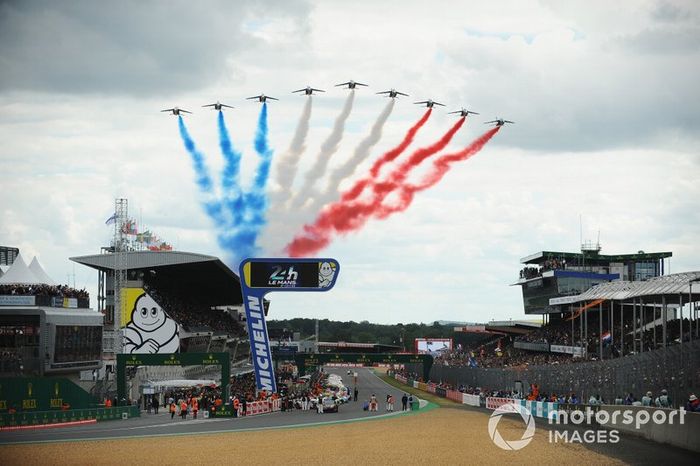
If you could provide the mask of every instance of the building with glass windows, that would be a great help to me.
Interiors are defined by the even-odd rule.
[[[601,254],[600,244],[583,244],[579,253],[551,251],[541,251],[524,258],[520,261],[524,266],[520,271],[518,281],[512,285],[522,286],[524,313],[529,314],[557,314],[567,310],[558,305],[551,305],[549,299],[578,295],[599,284],[617,280],[630,281],[643,281],[663,275],[667,266],[666,261],[672,257],[672,252],[658,252],[648,253],[641,251],[630,254],[608,255]]]

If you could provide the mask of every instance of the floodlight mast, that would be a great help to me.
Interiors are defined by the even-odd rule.
[[[115,206],[114,257],[114,318],[111,342],[112,351],[116,354],[123,353],[123,339],[121,334],[122,308],[122,290],[125,286],[127,273],[127,249],[125,228],[128,221],[128,199],[122,198],[116,198]]]

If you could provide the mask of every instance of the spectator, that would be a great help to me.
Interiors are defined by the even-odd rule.
[[[692,393],[689,397],[688,401],[685,408],[687,411],[694,412],[700,412],[700,400],[693,394]]]
[[[655,403],[657,407],[664,408],[670,408],[671,406],[671,401],[669,397],[668,398],[667,390],[663,389],[660,396],[658,397],[657,398]]]

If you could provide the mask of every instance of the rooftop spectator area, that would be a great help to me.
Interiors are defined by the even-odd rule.
[[[543,266],[548,262],[550,269],[555,269],[565,265],[582,265],[583,261],[589,265],[605,265],[610,263],[623,262],[621,263],[633,262],[656,261],[672,257],[672,252],[660,252],[646,253],[641,251],[635,254],[625,254],[611,255],[601,254],[597,251],[587,250],[578,253],[555,251],[541,251],[520,259],[521,264]]]

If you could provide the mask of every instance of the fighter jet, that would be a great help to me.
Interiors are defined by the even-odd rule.
[[[448,112],[448,114],[460,114],[461,117],[466,117],[470,114],[478,115],[480,114],[472,111],[470,111],[464,108],[460,109],[462,110],[452,112]]]
[[[313,88],[309,86],[305,88],[293,91],[291,92],[294,93],[304,92],[305,95],[311,95],[315,92],[325,92],[324,90]]]
[[[181,109],[178,107],[172,107],[174,108],[161,110],[161,112],[171,112],[173,116],[174,115],[180,115],[181,112],[192,114],[192,112],[182,109]]]
[[[414,102],[414,104],[425,104],[427,108],[432,108],[434,105],[445,106],[444,104],[437,102],[431,100],[431,99],[425,100],[427,101]]]
[[[201,107],[213,107],[214,110],[218,110],[218,111],[222,110],[223,107],[233,109],[234,107],[220,103],[218,100],[217,102],[212,104],[208,104]]]
[[[501,118],[494,119],[496,120],[486,122],[483,124],[488,124],[495,123],[497,127],[498,126],[502,126],[507,123],[514,124],[515,122],[509,120],[505,120]]]
[[[379,92],[375,93],[380,95],[382,94],[386,94],[386,97],[395,98],[397,98],[399,94],[400,95],[404,96],[408,96],[408,94],[403,93],[396,90],[392,88],[391,90]]]
[[[269,99],[272,100],[280,100],[278,99],[273,97],[267,96],[266,95],[261,93],[260,95],[246,98],[246,100],[258,99],[258,101],[262,103],[267,102],[265,101]]]
[[[346,88],[351,89],[355,89],[357,85],[358,86],[367,86],[369,85],[365,84],[351,80],[350,81],[343,83],[341,83],[334,86],[336,87],[345,86],[349,86]]]

